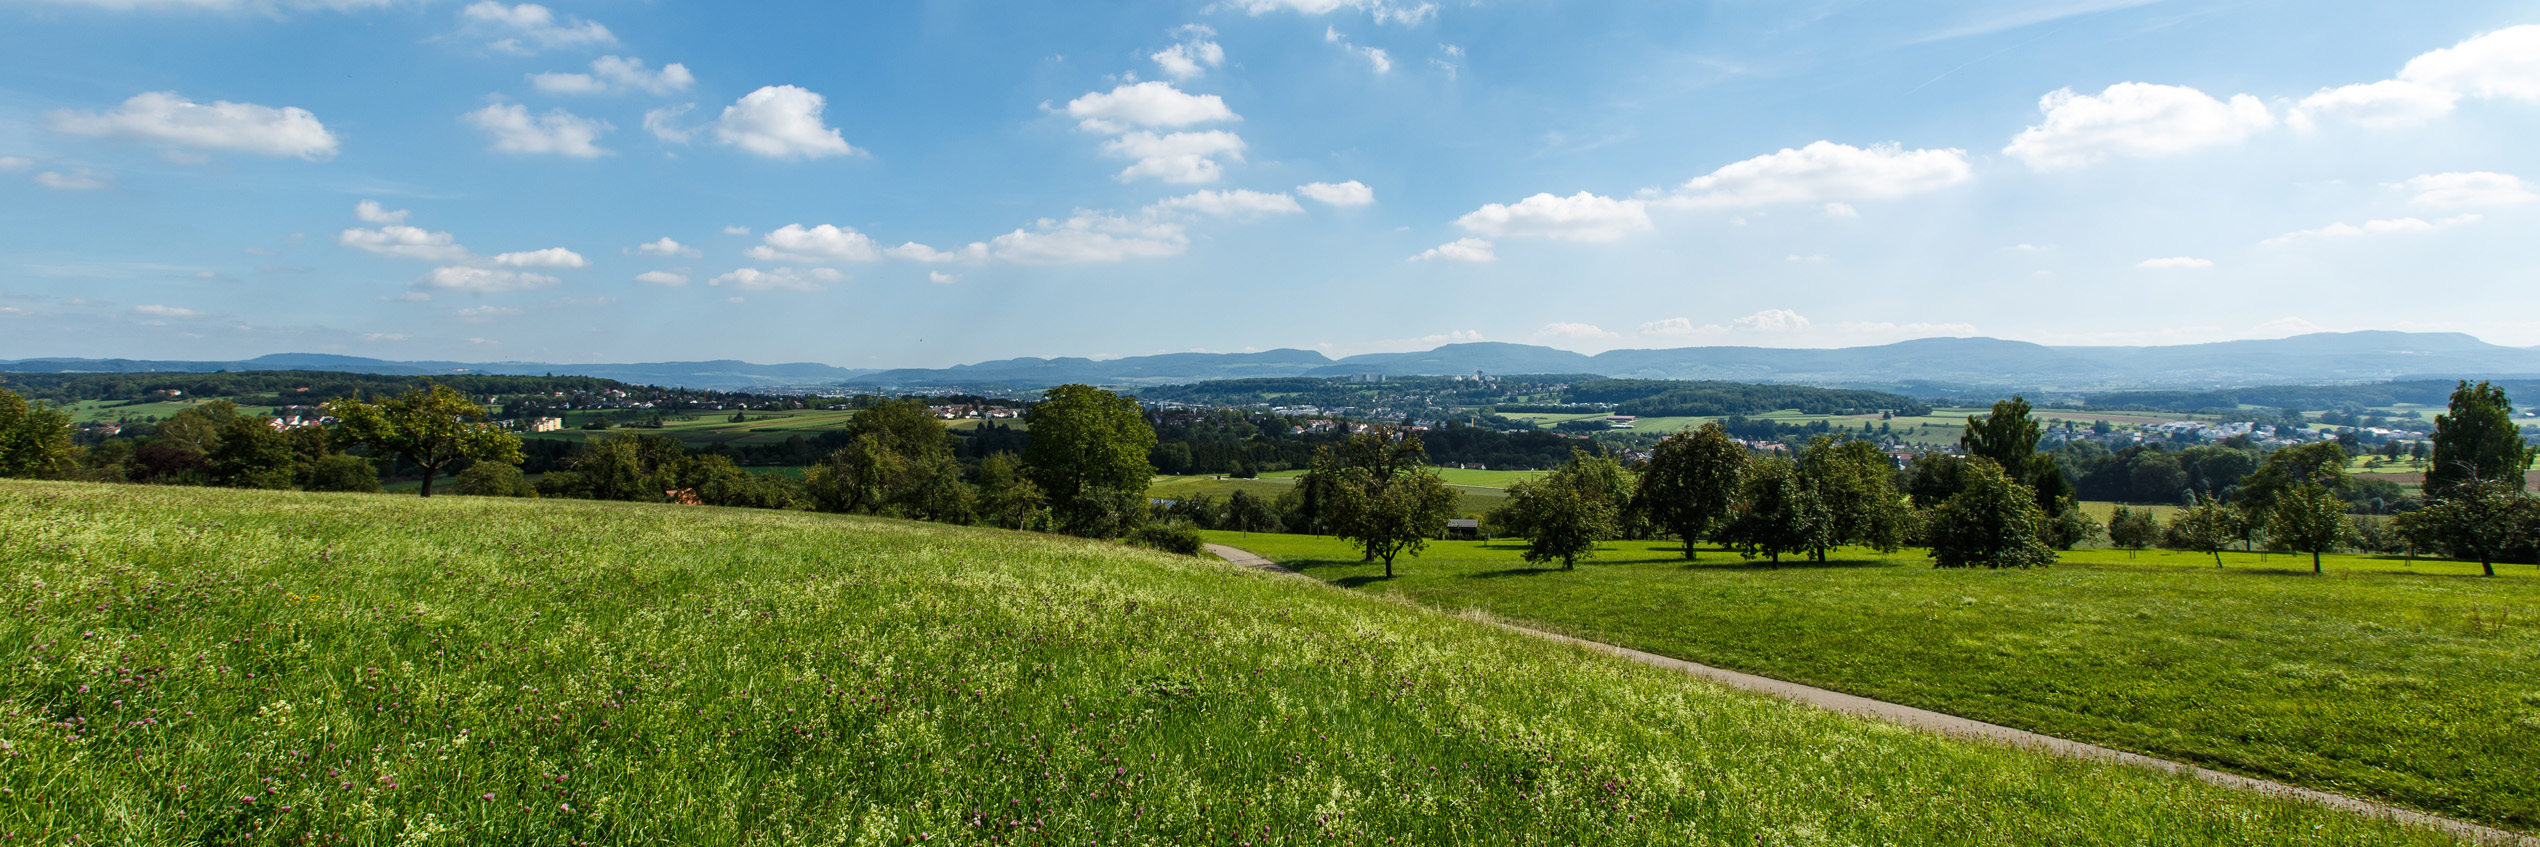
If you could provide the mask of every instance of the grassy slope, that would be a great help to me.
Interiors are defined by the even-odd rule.
[[[1438,542],[1422,558],[1397,562],[1402,577],[1388,583],[1335,539],[1214,532],[1211,538],[1258,552],[1330,581],[1400,594],[1447,609],[1477,608],[1616,644],[2048,733],[2349,793],[2380,796],[2434,811],[2540,831],[2540,796],[2528,791],[2540,772],[2540,579],[2527,567],[2493,580],[2478,578],[2476,564],[2329,557],[2327,578],[2311,577],[2307,557],[2229,553],[2222,571],[2198,554],[2089,550],[2067,553],[2065,565],[2037,571],[1938,571],[1914,551],[1886,557],[1850,550],[1831,566],[1788,565],[1776,571],[1717,551],[1688,566],[1671,544],[1619,543],[1575,572],[1538,570],[1520,561],[1515,543]]]
[[[2429,834],[2151,773],[1963,744],[1738,694],[1424,611],[1204,561],[1038,536],[813,515],[621,504],[303,494],[0,482],[0,829],[34,841],[186,843],[974,843],[2223,844],[2440,843]]]

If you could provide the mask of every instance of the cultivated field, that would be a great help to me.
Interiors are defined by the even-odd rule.
[[[1422,558],[1398,560],[1391,582],[1338,539],[1211,532],[1212,540],[1251,550],[1338,584],[1405,597],[1446,610],[1477,609],[1600,641],[1993,722],[2335,791],[2363,794],[2526,831],[2540,830],[2540,730],[2540,569],[2510,565],[2499,579],[2479,578],[2477,564],[2331,556],[2325,577],[2312,577],[2307,556],[2226,553],[2223,570],[2202,554],[2089,550],[2066,553],[2064,565],[2033,571],[1940,571],[1915,551],[1888,556],[1848,549],[1824,565],[1787,561],[1778,570],[1713,549],[1687,564],[1671,543],[1619,542],[1570,573],[1522,563],[1518,543],[1434,542]]]
[[[1956,742],[1762,699],[1414,608],[1206,561],[1068,539],[816,515],[631,504],[310,494],[0,482],[0,742],[0,830],[30,843],[1069,844],[2438,844],[2434,834],[2133,769]]]
[[[154,418],[164,420],[184,410],[198,406],[206,398],[199,398],[194,401],[166,401],[132,404],[121,401],[91,400],[74,402],[61,407],[71,415],[73,423],[105,422],[132,419]],[[257,406],[239,406],[239,413],[252,416],[271,416],[275,410],[271,407]]]

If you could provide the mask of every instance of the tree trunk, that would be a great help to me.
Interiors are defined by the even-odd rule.
[[[2485,576],[2490,577],[2495,576],[2495,572],[2492,566],[2491,556],[2482,551],[2482,566]]]
[[[2223,568],[2223,562],[2219,554],[2220,550],[2218,549],[2212,552],[2218,569]]]
[[[2321,559],[2321,555],[2317,550],[2312,553],[2313,558],[2315,575],[2322,573]]]
[[[1393,560],[1391,556],[1387,556],[1384,561],[1385,569],[1385,578],[1390,579],[1394,577],[1393,564]]]
[[[437,470],[437,466],[423,466],[424,475],[420,492],[422,497],[427,498],[432,495],[432,486]]]

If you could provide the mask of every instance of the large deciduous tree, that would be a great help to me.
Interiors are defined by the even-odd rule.
[[[1093,537],[1115,537],[1125,533],[1144,517],[1144,493],[1154,473],[1149,457],[1158,439],[1134,401],[1087,385],[1066,385],[1047,390],[1043,400],[1030,407],[1025,420],[1030,436],[1023,458],[1030,477],[1047,497],[1061,531]]]
[[[857,412],[841,434],[848,444],[805,473],[805,488],[822,508],[829,511],[896,516],[943,522],[968,522],[973,501],[953,454],[951,435],[919,399],[880,402]]]
[[[1425,469],[1425,447],[1416,435],[1373,432],[1353,436],[1317,450],[1299,489],[1309,492],[1322,524],[1337,536],[1358,543],[1369,560],[1382,559],[1387,579],[1394,575],[1394,559],[1404,551],[1417,556],[1429,539],[1441,535],[1460,498],[1437,474]]]
[[[1912,517],[1903,495],[1895,489],[1893,460],[1872,442],[1820,436],[1813,440],[1797,461],[1799,476],[1825,510],[1827,527],[1808,551],[1816,561],[1824,562],[1830,548],[1849,544],[1867,546],[1884,553],[1900,548]]]
[[[2276,494],[2266,514],[2266,531],[2271,538],[2294,550],[2311,554],[2315,574],[2321,573],[2321,555],[2340,546],[2350,537],[2351,526],[2346,518],[2344,504],[2327,485],[2313,481],[2307,481]]]
[[[2504,485],[2517,492],[2524,489],[2525,477],[2535,458],[2512,417],[2513,407],[2503,390],[2483,381],[2474,386],[2463,380],[2452,395],[2448,414],[2436,416],[2431,464],[2424,479],[2424,489],[2430,497],[2443,498],[2455,488],[2474,482],[2489,485]]]
[[[1691,433],[1677,432],[1659,441],[1641,472],[1633,505],[1658,525],[1682,541],[1684,559],[1696,559],[1696,544],[1728,520],[1749,456],[1747,448],[1714,421]]]
[[[16,393],[0,389],[0,477],[19,478],[49,477],[58,474],[70,453],[70,424],[68,415],[55,408],[31,403]]]
[[[1593,557],[1598,543],[1614,536],[1633,487],[1628,473],[1611,457],[1576,449],[1568,462],[1548,475],[1510,487],[1508,501],[1501,509],[1496,522],[1528,539],[1529,545],[1522,558],[1530,562],[1560,561],[1564,570],[1574,569],[1577,559]]]
[[[2452,484],[2443,497],[2393,519],[2394,529],[2416,547],[2447,550],[2456,557],[2479,559],[2485,576],[2495,576],[2494,560],[2507,549],[2540,540],[2540,503],[2523,494],[2518,484],[2472,479]]]
[[[1737,512],[1719,536],[1747,558],[1765,557],[1777,566],[1783,554],[1819,550],[1832,545],[1833,514],[1801,473],[1796,462],[1788,458],[1774,457],[1754,461],[1741,484]]]
[[[2052,564],[2056,553],[2042,540],[2042,526],[2048,517],[2037,505],[2034,491],[2010,476],[1989,457],[1980,456],[1969,460],[1962,469],[1962,489],[1934,510],[1926,531],[1931,543],[1930,552],[1937,567],[2028,567]]]
[[[2170,546],[2211,554],[2218,568],[2224,566],[2219,553],[2232,543],[2243,539],[2251,529],[2247,517],[2243,512],[2214,499],[2199,497],[2193,504],[2174,515],[2166,532]]]
[[[486,411],[449,386],[433,384],[411,390],[399,397],[369,404],[354,398],[328,403],[325,412],[338,420],[335,431],[340,444],[364,446],[376,452],[394,455],[424,470],[421,495],[429,498],[435,478],[443,468],[463,459],[518,464],[523,461],[519,437],[482,421]]]

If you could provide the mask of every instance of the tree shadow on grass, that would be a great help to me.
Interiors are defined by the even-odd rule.
[[[1835,558],[1822,562],[1801,558],[1787,558],[1777,564],[1767,559],[1708,559],[1682,563],[1677,570],[1742,571],[1866,569],[1903,566],[1896,562],[1880,559],[1849,559]]]

